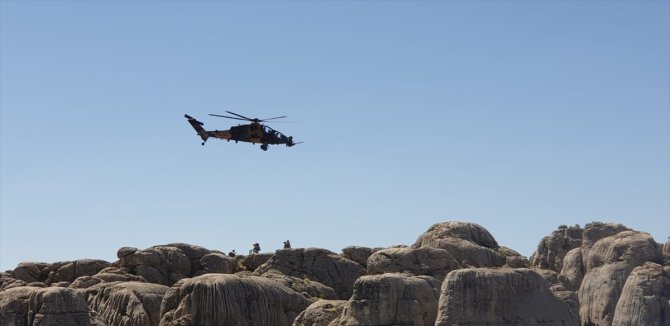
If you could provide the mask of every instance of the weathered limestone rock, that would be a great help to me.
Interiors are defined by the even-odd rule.
[[[363,276],[355,282],[353,295],[345,306],[339,321],[339,325],[359,325],[374,326],[397,325],[433,325],[436,319],[440,281],[428,276],[417,276],[387,273],[389,274]]]
[[[285,275],[276,270],[270,270],[262,274],[262,277],[268,278],[279,282],[297,292],[300,293],[309,298],[332,299],[338,298],[335,291],[330,287],[324,285],[316,281],[295,277]]]
[[[49,273],[46,283],[49,284],[60,282],[72,282],[77,278],[83,276],[90,276],[96,274],[103,269],[110,266],[111,264],[103,260],[85,259],[75,260],[75,261],[56,263],[52,265],[58,264],[60,266]]]
[[[370,256],[377,251],[381,249],[379,248],[374,249],[366,247],[354,246],[350,246],[342,249],[342,256],[357,263],[366,268],[367,268],[367,261]]]
[[[579,321],[575,315],[571,313],[568,305],[552,295],[544,279],[534,271],[527,269],[505,269],[471,268],[458,270],[449,273],[443,283],[439,303],[438,315],[435,326],[470,325],[577,325]]]
[[[586,261],[589,256],[589,252],[591,248],[595,243],[601,239],[617,234],[624,231],[630,231],[630,229],[621,224],[615,223],[611,223],[593,222],[585,225],[583,234],[582,251],[583,263],[586,268]]]
[[[27,326],[28,306],[28,302],[31,293],[41,288],[21,286],[23,287],[15,287],[0,291],[0,325]]]
[[[337,325],[330,323],[335,321],[340,316],[347,301],[343,300],[318,300],[309,306],[302,312],[297,317],[292,326],[322,326]]]
[[[378,274],[406,272],[415,275],[426,275],[434,277],[442,281],[451,270],[461,268],[460,264],[445,250],[436,248],[426,247],[416,249],[408,248],[391,248],[378,251],[371,255],[368,261],[368,274]]]
[[[234,273],[237,268],[237,260],[221,253],[210,253],[203,256],[200,260],[200,264],[203,268],[203,273],[219,273],[230,274]]]
[[[492,266],[502,266],[506,263],[507,257],[503,254],[497,251],[499,247],[497,242],[487,230],[478,224],[452,221],[434,224],[423,234],[422,234],[412,246],[412,248],[432,247],[446,250],[460,265],[465,266],[483,267]]]
[[[160,311],[162,299],[170,288],[164,285],[136,282],[117,282],[102,288],[97,294],[89,299],[89,306],[98,313],[99,317],[105,321],[108,325],[123,326],[158,326],[160,321]]]
[[[28,283],[22,280],[17,279],[13,277],[13,275],[10,270],[10,272],[4,272],[0,274],[0,291],[2,291],[15,287],[26,286]]]
[[[643,264],[648,261],[659,263],[663,260],[661,250],[649,234],[635,231],[623,231],[608,237],[602,238],[593,244],[589,250],[585,265],[586,273],[579,290],[580,314],[581,321],[583,325],[608,326],[612,324],[617,302],[622,291],[627,278],[634,268]]]
[[[202,270],[201,259],[206,255],[217,252],[198,246],[180,243],[173,243],[171,244],[154,246],[144,250],[137,250],[131,247],[122,247],[117,253],[119,259],[119,266],[123,269],[127,269],[131,273],[142,277],[149,282],[167,285],[171,285],[183,278],[195,275]]]
[[[656,326],[661,326],[670,325],[670,268],[665,269],[659,264],[648,262],[641,266],[636,267],[627,279],[620,298],[617,304],[612,324],[614,326],[633,326],[637,325]]]
[[[294,319],[311,303],[301,295],[277,282],[266,278],[253,276],[244,277],[228,274],[206,274],[201,276],[180,280],[168,291],[162,303],[160,326],[195,325],[271,325],[276,326],[291,325]]]
[[[256,269],[254,275],[261,275],[269,270],[274,269],[286,275],[300,278],[314,280],[334,289],[339,299],[346,299],[350,297],[352,292],[354,282],[361,276],[365,274],[364,268],[360,265],[339,255],[325,249],[315,248],[300,248],[296,249],[287,249],[277,250],[273,256],[267,262]]]
[[[21,280],[27,283],[44,281],[47,279],[48,273],[44,271],[49,267],[49,264],[41,262],[21,262],[13,271],[13,277],[18,280]]]
[[[564,257],[570,250],[581,247],[582,243],[582,235],[583,231],[579,226],[569,227],[562,225],[548,236],[543,238],[538,245],[538,247],[531,260],[531,266],[536,268],[549,269],[557,272],[561,272]]]
[[[670,236],[664,245],[663,248],[663,255],[665,259],[670,261]]]
[[[562,265],[562,269],[560,271],[560,275],[565,278],[567,288],[574,291],[578,290],[580,286],[584,276],[584,270],[582,252],[581,248],[576,248],[571,250],[564,256]]]
[[[28,304],[27,325],[55,325],[90,325],[92,317],[90,315],[88,306],[83,296],[78,293],[73,289],[57,287],[50,287],[37,289],[31,292],[29,297]]]
[[[245,256],[243,255],[240,263],[243,269],[250,271],[253,271],[268,261],[274,254],[272,253],[259,253],[257,254],[252,254]]]

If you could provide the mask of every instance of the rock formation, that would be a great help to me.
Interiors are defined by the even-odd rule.
[[[380,250],[371,255],[368,261],[368,274],[376,274],[406,272],[415,275],[426,275],[434,277],[442,281],[451,270],[461,268],[460,264],[444,249],[440,249],[428,247],[423,247],[418,249],[406,248],[392,248]]]
[[[557,272],[561,271],[564,257],[570,250],[581,247],[583,230],[577,225],[573,227],[569,227],[562,225],[548,236],[543,238],[531,260],[531,266],[544,269],[549,269]]]
[[[585,267],[586,273],[579,290],[580,314],[581,320],[584,325],[608,326],[612,324],[616,306],[627,278],[634,268],[643,264],[648,261],[659,263],[663,260],[661,250],[649,234],[635,231],[624,231],[613,235],[602,238],[594,243],[588,251]]]
[[[422,234],[412,246],[412,248],[432,247],[446,250],[460,265],[464,266],[483,267],[502,266],[506,263],[507,257],[503,254],[497,251],[499,247],[497,242],[487,230],[478,224],[452,221],[452,222],[437,223],[432,226],[423,234]]]
[[[403,325],[432,326],[435,321],[439,296],[439,281],[431,277],[386,273],[388,274],[362,276],[355,282],[353,295],[344,308],[338,324],[342,326],[349,325],[383,326],[388,325]]]
[[[52,263],[22,262],[15,269],[0,273],[0,325],[16,326],[41,325],[143,326],[242,325],[346,326],[363,325],[579,325],[583,326],[670,325],[670,239],[664,244],[656,242],[649,234],[632,230],[620,224],[595,222],[586,224],[585,228],[561,226],[543,239],[529,260],[512,249],[500,245],[487,230],[477,224],[462,222],[444,222],[432,225],[412,246],[398,245],[386,248],[346,247],[340,255],[320,248],[300,248],[230,257],[219,251],[182,243],[160,245],[141,250],[133,247],[122,247],[117,252],[118,261],[111,263],[102,260],[84,259]]]
[[[309,306],[302,312],[298,316],[292,326],[336,326],[339,322],[339,318],[347,301],[341,300],[318,300]]]
[[[160,326],[194,325],[272,325],[276,326],[291,325],[295,319],[310,303],[305,297],[277,282],[266,278],[253,276],[243,277],[225,274],[208,274],[179,281],[170,289],[162,301]]]
[[[342,249],[342,256],[357,263],[366,268],[367,268],[367,262],[369,257],[375,252],[382,248],[378,248],[374,249],[365,247],[355,246],[350,246]]]
[[[621,295],[616,307],[615,313],[612,324],[614,326],[631,326],[636,325],[657,326],[670,325],[670,267],[663,268],[660,264],[648,262],[643,265],[636,267],[627,279]]]
[[[163,285],[140,282],[115,282],[101,288],[96,295],[89,298],[88,302],[92,310],[96,311],[99,317],[109,325],[122,326],[158,326],[160,319],[160,313],[161,303],[169,287]]]
[[[119,266],[132,274],[140,276],[152,283],[156,283],[170,286],[182,278],[191,277],[212,271],[221,272],[232,272],[236,263],[231,262],[228,257],[223,258],[221,252],[214,251],[198,246],[180,243],[174,243],[165,245],[154,246],[143,250],[131,247],[123,247],[118,250]]]
[[[442,284],[438,315],[435,325],[440,326],[463,325],[578,325],[578,318],[571,313],[568,305],[555,297],[549,290],[545,281],[540,275],[530,269],[505,269],[471,268],[452,271],[447,277]]]
[[[286,275],[305,279],[314,280],[334,289],[339,299],[346,299],[350,297],[352,292],[354,282],[361,276],[365,274],[365,269],[358,264],[352,261],[325,249],[313,248],[286,249],[277,250],[273,256],[264,264],[257,268],[254,274],[259,276],[272,269],[276,270]]]

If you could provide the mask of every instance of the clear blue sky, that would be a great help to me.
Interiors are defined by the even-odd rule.
[[[594,220],[615,221],[652,234],[661,243],[670,233],[670,1],[356,2],[81,1],[1,1],[0,6],[0,150],[0,270],[12,269],[21,261],[55,261],[93,257],[113,261],[121,246],[145,247],[180,241],[226,251],[246,252],[257,241],[265,252],[279,248],[289,238],[295,247],[323,247],[337,252],[347,245],[382,246],[411,243],[433,223],[451,220],[475,221],[488,229],[500,243],[530,256],[541,238],[561,224],[584,224]],[[206,115],[227,110],[258,118],[286,115],[297,123],[271,125],[305,143],[292,148],[274,146],[264,153],[257,146],[211,141],[204,147],[182,115],[194,115],[210,129],[224,129],[237,122]]]

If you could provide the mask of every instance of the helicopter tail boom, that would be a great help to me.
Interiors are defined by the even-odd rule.
[[[192,117],[187,114],[185,114],[185,119],[186,117],[193,128],[194,128],[203,141],[203,146],[205,141],[209,138],[209,136],[206,130],[201,126],[205,125],[201,122]]]

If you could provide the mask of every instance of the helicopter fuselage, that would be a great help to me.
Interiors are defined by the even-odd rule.
[[[253,122],[248,124],[242,124],[232,127],[228,130],[216,130],[208,131],[203,128],[203,123],[187,115],[185,115],[189,122],[203,141],[203,146],[209,138],[216,138],[229,141],[242,142],[248,142],[254,144],[261,144],[262,150],[267,150],[267,145],[274,145],[285,144],[289,147],[295,145],[291,137],[283,134],[269,127],[257,122]]]

